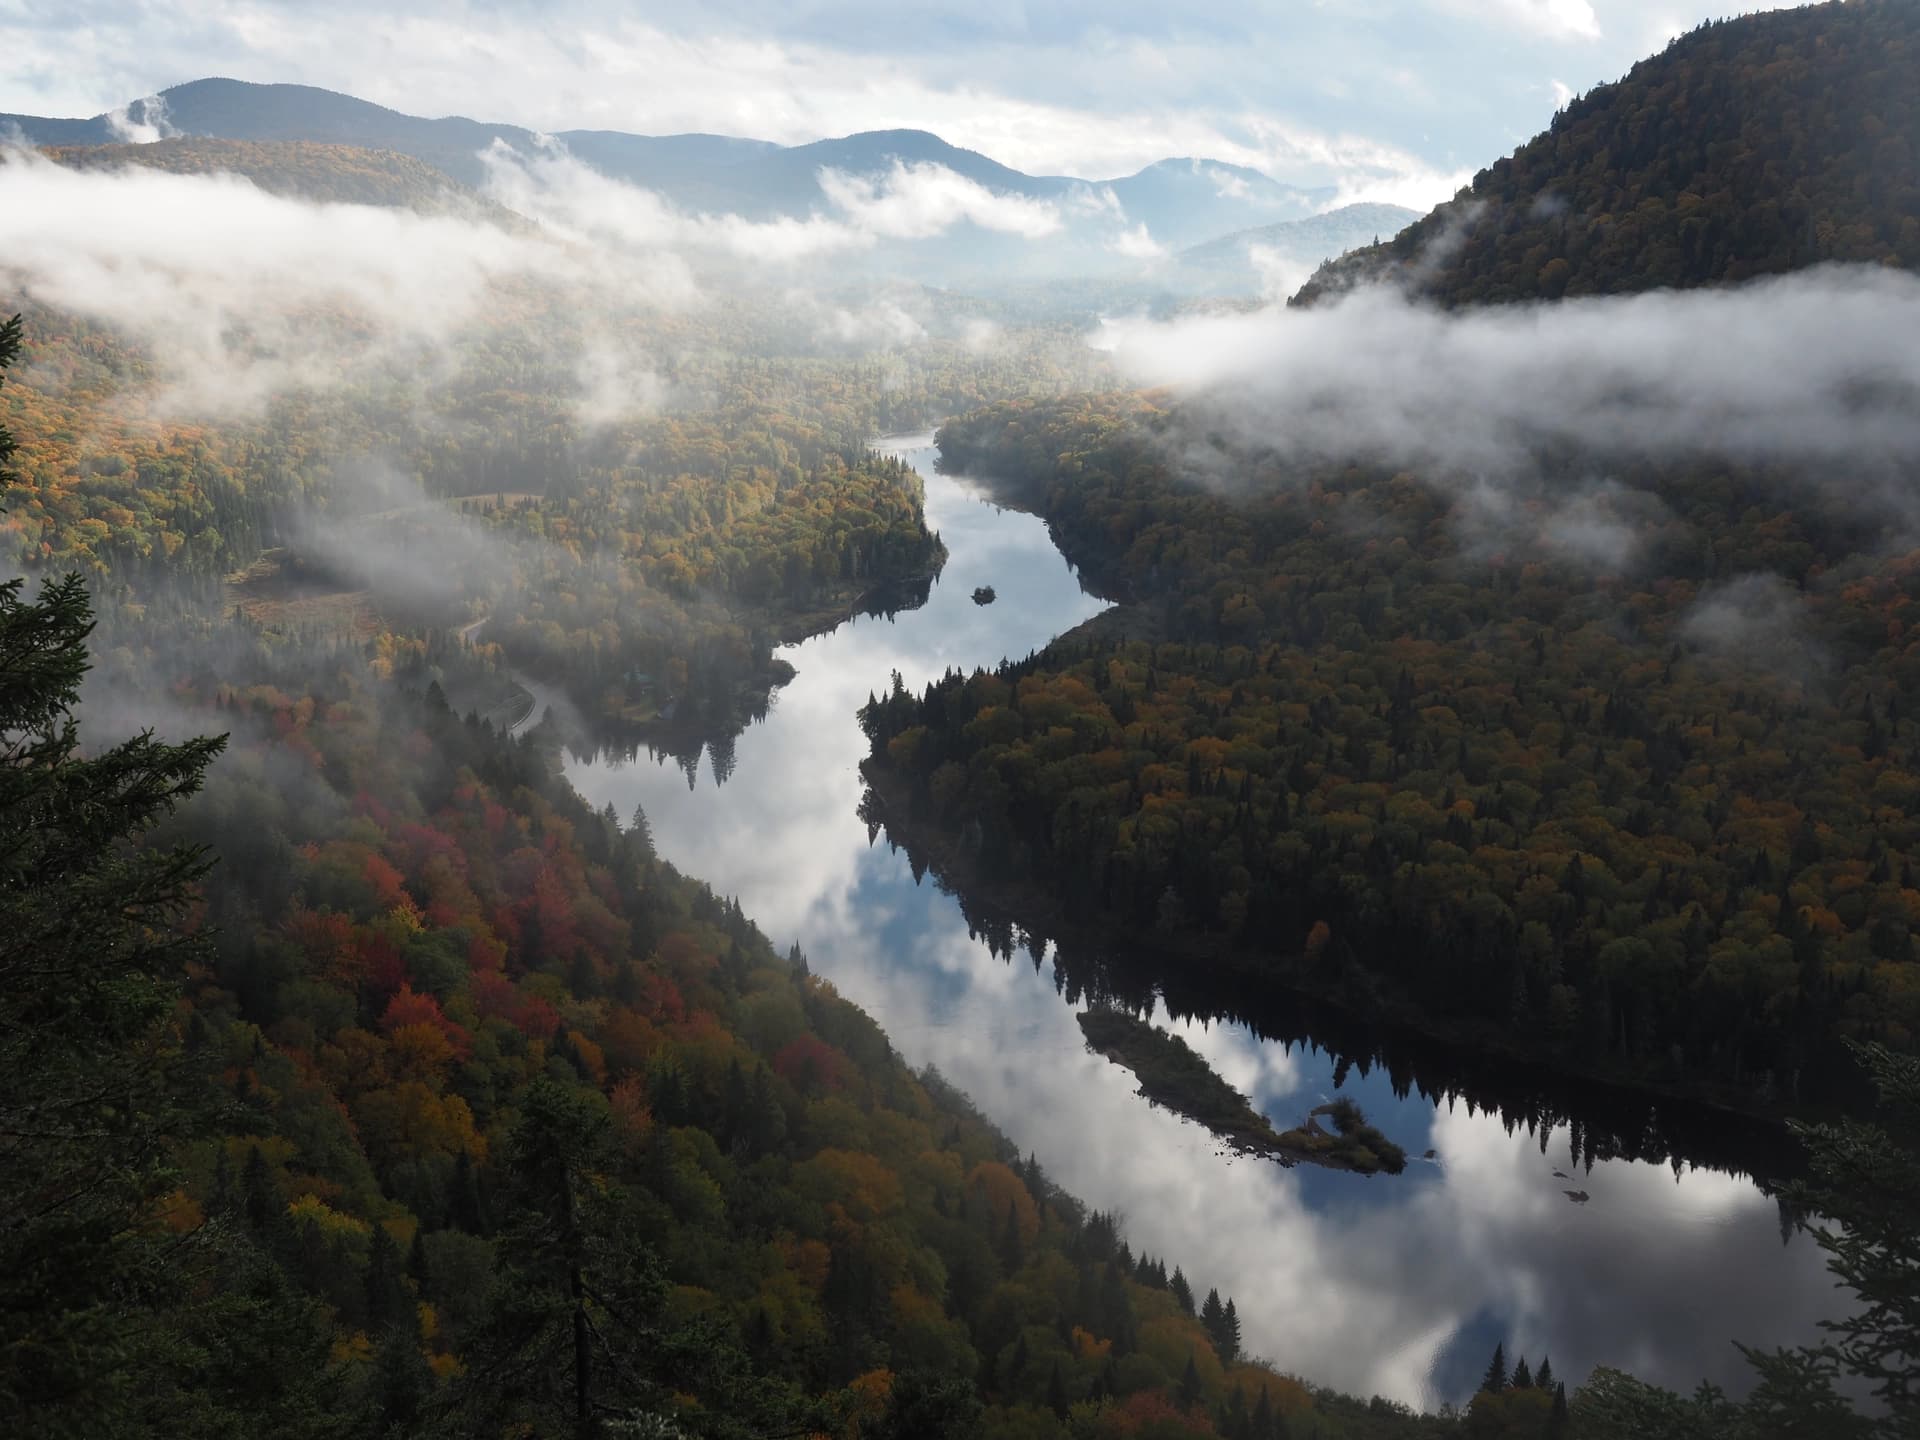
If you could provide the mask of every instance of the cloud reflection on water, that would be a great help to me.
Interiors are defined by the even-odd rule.
[[[930,450],[901,447],[927,478],[929,522],[943,533],[952,557],[927,606],[888,621],[863,618],[786,652],[798,671],[767,720],[740,737],[732,781],[717,788],[706,770],[692,793],[675,765],[601,760],[569,767],[575,784],[593,805],[644,806],[663,855],[738,900],[779,946],[797,937],[816,970],[871,1013],[913,1064],[934,1064],[1060,1183],[1094,1207],[1120,1213],[1131,1242],[1236,1299],[1248,1350],[1319,1382],[1427,1406],[1466,1398],[1496,1340],[1574,1381],[1604,1363],[1688,1390],[1703,1377],[1743,1391],[1748,1373],[1731,1340],[1768,1346],[1806,1339],[1833,1296],[1818,1250],[1803,1236],[1783,1247],[1776,1204],[1744,1178],[1621,1160],[1575,1169],[1565,1127],[1539,1138],[1465,1104],[1396,1098],[1384,1072],[1349,1073],[1344,1086],[1412,1156],[1437,1151],[1401,1176],[1368,1178],[1227,1157],[1208,1133],[1140,1100],[1126,1071],[1087,1051],[1072,1009],[1057,998],[1051,964],[998,960],[970,937],[956,901],[913,879],[905,854],[869,840],[856,811],[865,743],[852,712],[897,669],[916,688],[946,669],[1020,656],[1103,608],[1083,592],[1037,520],[980,504],[961,484],[932,475]],[[1283,1127],[1333,1091],[1331,1057],[1256,1039],[1244,1026],[1183,1020],[1172,1027]],[[998,603],[974,606],[972,587],[991,583]]]

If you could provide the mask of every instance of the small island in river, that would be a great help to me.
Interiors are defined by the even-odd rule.
[[[1280,1132],[1179,1037],[1122,1011],[1100,1006],[1077,1016],[1090,1047],[1135,1074],[1143,1097],[1205,1127],[1243,1153],[1266,1156],[1288,1166],[1301,1161],[1366,1174],[1382,1171],[1395,1175],[1405,1170],[1406,1153],[1368,1122],[1357,1103],[1345,1096],[1310,1110],[1302,1126]],[[1318,1122],[1323,1115],[1332,1121],[1331,1131]]]
[[[995,589],[989,585],[976,587],[972,593],[972,598],[976,605],[987,605],[992,603],[998,598]]]

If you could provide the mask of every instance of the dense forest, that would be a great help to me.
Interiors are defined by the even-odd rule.
[[[919,844],[937,832],[944,862],[1050,934],[1079,927],[1257,992],[1278,982],[1332,996],[1355,1009],[1612,1076],[1766,1107],[1860,1099],[1848,1038],[1912,1048],[1920,1021],[1911,722],[1920,698],[1906,618],[1920,556],[1900,540],[1901,461],[1840,478],[1799,467],[1534,443],[1493,494],[1442,466],[1299,460],[1248,437],[1203,393],[1003,401],[942,428],[942,463],[991,476],[1004,499],[1040,514],[1095,588],[1128,603],[1026,662],[878,698],[866,711],[876,812]],[[1920,192],[1911,188],[1913,7],[1861,0],[1705,26],[1568,109],[1547,132],[1392,243],[1417,283],[1448,305],[1732,281],[1833,259],[1915,264]],[[1667,224],[1672,207],[1736,224]]]
[[[1754,1400],[1682,1399],[1606,1370],[1576,1389],[1497,1354],[1469,1410],[1428,1416],[1320,1391],[1241,1354],[1234,1303],[1128,1246],[1114,1221],[1064,1195],[932,1073],[911,1073],[876,1028],[792,953],[779,957],[745,916],[653,855],[644,818],[591,813],[554,773],[541,732],[513,742],[453,713],[417,661],[382,681],[348,648],[300,659],[316,684],[296,694],[235,668],[232,683],[172,697],[228,738],[167,746],[147,737],[78,755],[70,717],[89,622],[76,577],[26,600],[17,581],[0,590],[11,873],[0,981],[8,1087],[0,1095],[0,1408],[18,1434],[655,1434],[875,1436],[1516,1436],[1841,1436],[1862,1431],[1831,1396],[1831,1357],[1767,1356]],[[1888,1236],[1859,1211],[1836,1260],[1870,1285]],[[1888,1084],[1911,1120],[1915,1077],[1894,1067]],[[1835,1135],[1836,1165],[1859,1165],[1858,1137]]]
[[[506,663],[564,688],[593,741],[630,746],[643,740],[695,762],[705,741],[726,744],[763,706],[783,674],[771,650],[863,607],[900,604],[938,568],[943,551],[923,522],[918,477],[867,450],[870,438],[1006,394],[1051,393],[1094,372],[1066,361],[1046,331],[980,356],[959,342],[925,344],[899,356],[812,354],[771,332],[745,303],[676,328],[671,316],[625,316],[615,338],[593,342],[567,327],[565,305],[535,295],[465,337],[459,366],[424,369],[374,351],[323,382],[276,395],[258,414],[192,419],[170,400],[168,368],[123,335],[68,314],[33,309],[19,380],[0,392],[0,413],[21,436],[16,481],[5,490],[0,542],[26,567],[78,567],[121,604],[224,608],[293,633],[375,635],[383,626],[467,633]],[[597,394],[611,383],[624,396],[656,392],[673,402],[601,414]],[[658,366],[633,374],[619,355],[658,348]]]
[[[1184,482],[1169,461],[1178,414],[1119,398],[992,408],[942,429],[943,457],[1004,479],[1006,497],[1037,510],[1095,583],[1141,600],[1027,661],[879,698],[866,712],[878,787],[901,792],[888,818],[957,831],[980,881],[1039,883],[1071,920],[1156,936],[1182,965],[1227,967],[1254,984],[1280,980],[1456,1021],[1598,1068],[1665,1082],[1707,1081],[1752,1098],[1836,1098],[1848,1074],[1843,1035],[1911,1046],[1919,1020],[1908,783],[1919,694],[1903,623],[1916,557],[1871,555],[1855,526],[1753,473],[1712,469],[1633,476],[1662,506],[1618,508],[1656,562],[1646,575],[1601,578],[1549,546],[1467,564],[1448,495],[1411,477],[1345,467],[1287,484],[1249,464],[1252,499],[1226,498]],[[1702,599],[1719,595],[1764,653],[1731,651],[1697,624]]]
[[[1411,475],[1333,464],[1304,476],[1214,433],[1169,395],[1115,395],[1105,363],[1054,326],[990,331],[999,314],[955,295],[906,294],[917,343],[878,351],[811,311],[742,291],[689,307],[592,313],[530,280],[497,286],[480,321],[424,357],[344,302],[223,330],[207,356],[262,385],[207,401],[170,348],[25,297],[0,332],[0,548],[19,577],[0,583],[0,1432],[25,1436],[403,1436],[1079,1440],[1910,1440],[1920,1422],[1912,1217],[1920,1203],[1920,856],[1913,555],[1827,492],[1761,468],[1621,464],[1606,516],[1651,564],[1597,576],[1548,546],[1469,546],[1444,494]],[[1486,1051],[1796,1114],[1800,1178],[1780,1189],[1783,1228],[1805,1218],[1856,1307],[1809,1350],[1750,1355],[1752,1395],[1669,1394],[1609,1368],[1576,1377],[1497,1348],[1471,1401],[1430,1414],[1325,1390],[1244,1343],[1229,1282],[1132,1249],[1122,1221],[1069,1195],[933,1070],[912,1070],[877,1025],[730,901],[656,854],[645,813],[594,812],[563,778],[567,744],[654,745],[726,779],[734,738],[782,679],[776,643],[920,596],[944,559],[916,476],[870,441],[960,413],[939,434],[948,464],[991,472],[1118,609],[1030,660],[872,699],[869,816],[995,902],[994,949],[1070,932],[1055,971],[1091,1042],[1181,1112],[1390,1184],[1406,1158],[1343,1096],[1281,1135],[1187,1045],[1136,1012],[1301,990]],[[1566,143],[1482,177],[1507,206],[1448,301],[1739,278],[1823,257],[1914,262],[1911,190],[1799,182],[1909,153],[1911,11],[1861,0],[1701,31],[1556,123]],[[471,199],[414,162],[344,146],[179,143],[59,153],[61,165],[239,174],[280,195],[471,216]],[[1772,213],[1744,189],[1744,151],[1708,139],[1691,160],[1662,116],[1740,108],[1793,203]],[[1611,1131],[1574,1132],[1574,1155],[1664,1153],[1670,1119],[1626,1105]],[[1575,169],[1614,190],[1567,197],[1645,223],[1557,227],[1541,176]],[[1192,486],[1178,461],[1204,444],[1246,475],[1236,498]],[[563,691],[577,714],[517,727],[523,680]],[[1862,141],[1827,98],[1842,90],[1878,116]],[[1733,88],[1694,100],[1704,54]],[[313,342],[296,371],[275,369],[289,334]]]
[[[909,1072],[877,1029],[792,953],[780,958],[741,912],[653,855],[644,818],[592,814],[556,774],[543,732],[512,742],[450,710],[418,651],[381,679],[351,645],[230,660],[228,681],[171,693],[180,722],[226,733],[225,745],[136,743],[79,760],[64,725],[90,616],[77,578],[25,601],[16,582],[0,595],[9,668],[10,818],[41,814],[8,917],[43,956],[56,936],[74,948],[58,1003],[10,961],[6,973],[9,1119],[94,1105],[99,1066],[117,1072],[104,1134],[5,1132],[4,1406],[37,1433],[557,1433],[930,1435],[1213,1434],[1216,1415],[1244,1434],[1423,1434],[1407,1413],[1323,1395],[1239,1354],[1230,1307],[1128,1246],[1113,1222],[1062,1193],[934,1075]],[[128,861],[94,848],[78,874],[62,857],[110,839],[114,795],[149,835]]]
[[[1385,275],[1445,305],[1535,300],[1725,283],[1836,261],[1920,267],[1920,103],[1913,80],[1920,63],[1920,12],[1904,0],[1835,0],[1829,3],[1705,24],[1634,67],[1626,77],[1571,101],[1545,132],[1482,172],[1456,198],[1387,241],[1327,262],[1296,298],[1305,304]]]
[[[170,746],[147,736],[79,751],[72,716],[90,620],[83,581],[71,576],[26,599],[19,581],[0,588],[8,866],[0,957],[0,1411],[18,1435],[685,1435],[1229,1437],[1865,1436],[1830,1389],[1833,1355],[1766,1355],[1754,1398],[1683,1400],[1603,1369],[1577,1389],[1497,1353],[1468,1411],[1427,1416],[1321,1391],[1242,1353],[1234,1302],[1129,1247],[1114,1220],[1065,1195],[934,1074],[908,1071],[879,1030],[792,953],[780,958],[737,908],[656,858],[643,815],[593,814],[556,775],[542,731],[513,742],[451,711],[421,652],[377,677],[352,646],[230,657],[230,681],[172,692],[180,718],[226,736]],[[1845,1209],[1817,1193],[1849,1226],[1832,1244],[1843,1277],[1907,1313],[1879,1276],[1905,1210]],[[1883,1057],[1896,1135],[1910,1135],[1920,1076]],[[1831,1157],[1827,1183],[1858,1175],[1861,1132],[1813,1136]]]
[[[450,213],[471,215],[509,226],[529,223],[423,161],[394,151],[297,141],[252,142],[197,136],[165,138],[144,144],[52,147],[43,152],[55,162],[77,168],[111,170],[137,166],[179,174],[239,176],[268,192],[326,203],[396,206],[427,214]]]

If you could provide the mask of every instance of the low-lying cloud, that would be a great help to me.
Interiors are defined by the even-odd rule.
[[[1167,248],[1154,239],[1144,222],[1121,232],[1108,242],[1107,248],[1125,258],[1135,260],[1152,260],[1164,258],[1168,253]]]
[[[1746,574],[1704,592],[1685,613],[1678,628],[1683,639],[1705,657],[1737,668],[1803,684],[1816,680],[1828,668],[1828,653],[1811,630],[1805,598],[1784,578],[1770,573]]]
[[[577,159],[556,141],[531,156],[498,141],[484,154],[489,197],[565,236],[587,243],[659,250],[694,251],[761,263],[790,264],[870,249],[885,241],[931,239],[967,222],[988,231],[1036,240],[1057,234],[1064,225],[1057,205],[1020,196],[998,194],[942,165],[895,161],[889,170],[869,177],[823,168],[817,177],[828,208],[807,215],[753,219],[730,213],[691,213],[677,208],[657,194],[602,174]]]
[[[0,285],[15,295],[111,325],[163,359],[163,407],[215,415],[246,413],[285,390],[338,385],[373,364],[450,364],[451,347],[506,285],[531,283],[660,306],[684,306],[695,297],[686,269],[670,256],[636,257],[584,250],[546,235],[456,215],[423,215],[399,208],[308,202],[269,194],[243,178],[221,175],[181,175],[135,167],[117,171],[68,170],[26,151],[0,153]]]
[[[1185,317],[1169,322],[1109,321],[1096,340],[1138,384],[1177,386],[1214,427],[1246,446],[1301,461],[1358,460],[1468,477],[1528,472],[1543,448],[1628,458],[1721,457],[1738,461],[1865,465],[1878,476],[1920,454],[1920,276],[1865,267],[1815,270],[1729,289],[1671,292],[1446,312],[1383,289],[1363,290],[1321,307]]]
[[[996,193],[946,167],[928,163],[907,164],[896,160],[890,172],[878,179],[829,170],[820,171],[820,183],[831,204],[847,216],[856,233],[890,239],[932,238],[965,220],[987,230],[1038,240],[1057,233],[1063,227],[1057,206],[1019,195]]]
[[[241,176],[174,173],[132,165],[117,170],[65,168],[28,149],[0,150],[0,294],[109,324],[155,357],[158,386],[137,402],[148,413],[224,418],[256,413],[277,395],[355,384],[382,370],[430,380],[458,370],[468,341],[504,307],[525,315],[524,298],[537,293],[535,339],[577,375],[579,419],[591,429],[660,405],[659,358],[646,353],[647,317],[731,303],[748,284],[763,291],[762,325],[834,347],[914,345],[929,333],[924,319],[878,284],[821,268],[823,262],[891,242],[932,238],[963,223],[1029,240],[1050,236],[1064,224],[1057,206],[991,191],[938,165],[896,165],[876,177],[821,176],[833,212],[767,220],[681,212],[650,191],[603,176],[553,143],[530,155],[497,144],[485,154],[488,198],[516,214],[453,202],[428,215],[397,206],[314,202],[267,192]],[[165,126],[164,107],[134,107],[125,124],[150,139]]]
[[[129,144],[151,144],[178,133],[169,121],[167,102],[161,95],[152,95],[115,108],[106,114],[107,124],[117,139]]]

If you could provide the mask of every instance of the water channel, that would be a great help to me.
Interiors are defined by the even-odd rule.
[[[928,518],[951,553],[927,605],[886,618],[861,618],[782,652],[798,671],[765,720],[741,735],[727,784],[703,765],[694,781],[666,757],[573,759],[567,773],[588,802],[627,814],[642,804],[662,855],[739,902],[780,948],[797,939],[814,969],[875,1017],[912,1065],[935,1065],[1059,1183],[1093,1207],[1118,1213],[1132,1245],[1182,1266],[1200,1294],[1213,1285],[1237,1301],[1246,1351],[1317,1382],[1426,1407],[1467,1399],[1496,1342],[1574,1383],[1603,1364],[1688,1391],[1703,1378],[1743,1394],[1750,1375],[1732,1340],[1764,1346],[1805,1341],[1835,1304],[1832,1282],[1811,1239],[1785,1231],[1776,1202],[1743,1175],[1672,1161],[1605,1159],[1576,1165],[1568,1125],[1538,1127],[1465,1103],[1397,1093],[1384,1068],[1342,1068],[1342,1088],[1414,1159],[1404,1175],[1367,1177],[1229,1156],[1209,1133],[1139,1099],[1131,1075],[1089,1050],[1049,963],[999,959],[971,934],[959,906],[857,817],[865,742],[854,711],[898,669],[914,689],[943,672],[1021,657],[1099,611],[1035,518],[994,507],[966,482],[935,473],[930,436],[884,441],[925,476]],[[1236,1023],[1173,1022],[1158,1014],[1283,1130],[1334,1092],[1335,1056],[1319,1045],[1282,1045]],[[997,602],[977,606],[972,591],[992,585]]]

